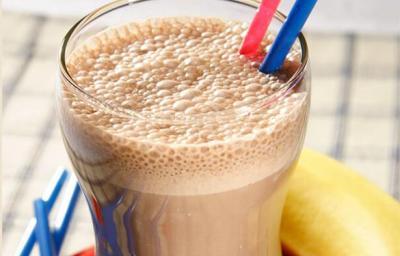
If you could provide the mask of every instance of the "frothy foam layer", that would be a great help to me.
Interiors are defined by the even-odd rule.
[[[248,25],[238,22],[230,22],[209,18],[164,18],[138,23],[134,23],[110,29],[91,38],[72,53],[67,62],[68,70],[74,79],[85,92],[112,108],[126,114],[120,115],[94,107],[83,101],[69,88],[64,86],[63,103],[64,133],[72,150],[80,159],[80,165],[97,165],[96,173],[86,175],[100,180],[106,179],[122,186],[141,191],[162,194],[197,194],[214,193],[240,187],[253,183],[290,165],[301,139],[298,135],[304,127],[308,98],[305,92],[292,92],[284,96],[280,94],[286,85],[285,83],[298,67],[299,50],[292,50],[281,73],[268,75],[258,72],[259,61],[250,61],[237,53]],[[278,95],[282,97],[266,107],[265,102]],[[268,36],[261,47],[266,48],[271,42],[272,37]]]

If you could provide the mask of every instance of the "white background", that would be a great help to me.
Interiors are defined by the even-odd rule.
[[[400,34],[400,0],[319,0],[305,29],[322,32],[350,32],[371,33]],[[110,0],[3,0],[3,10],[13,10],[51,16],[81,16],[91,10]],[[287,13],[287,11],[294,2],[294,0],[282,0],[280,9]]]

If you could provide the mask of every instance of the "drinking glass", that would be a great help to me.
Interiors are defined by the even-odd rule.
[[[134,161],[127,156],[152,154],[144,145],[142,151],[130,154],[134,143],[136,150],[141,142],[129,140],[81,118],[85,111],[78,113],[72,109],[71,104],[89,106],[92,112],[104,113],[111,118],[145,122],[161,121],[126,111],[120,106],[111,105],[85,91],[72,77],[67,67],[69,57],[87,39],[109,28],[131,22],[137,22],[152,18],[178,16],[215,17],[225,20],[237,20],[250,23],[259,1],[243,0],[118,0],[95,10],[76,23],[67,33],[61,47],[56,95],[60,124],[65,146],[90,209],[95,234],[97,255],[178,256],[226,256],[239,255],[250,256],[281,255],[279,236],[280,221],[287,188],[287,180],[297,160],[303,144],[309,110],[310,88],[310,75],[307,46],[304,36],[300,34],[295,44],[300,50],[300,64],[279,92],[269,96],[264,107],[253,111],[266,111],[287,100],[290,94],[297,93],[304,96],[304,105],[296,117],[296,127],[286,126],[282,131],[290,131],[291,136],[280,138],[272,132],[271,137],[278,138],[264,145],[260,141],[259,146],[272,154],[253,161],[235,162],[236,157],[229,160],[239,173],[257,169],[268,174],[251,181],[235,177],[211,176],[201,183],[211,189],[207,192],[186,181],[187,177],[177,175],[173,183],[167,183],[157,189],[151,189],[161,181],[141,169],[140,157]],[[174,162],[177,157],[190,158],[190,151],[181,150],[172,158],[167,158],[159,168],[167,170]],[[286,16],[277,11],[269,29],[277,32]],[[190,122],[194,120],[166,120],[162,123],[177,125],[181,122]],[[209,154],[204,164],[210,164],[218,160],[216,155]],[[246,150],[238,150],[239,158],[245,159]],[[231,183],[236,185],[228,189],[216,189]],[[166,150],[180,145],[163,145]],[[223,118],[222,114],[214,113],[217,118]],[[251,147],[251,141],[243,144]],[[276,166],[280,168],[271,172]]]

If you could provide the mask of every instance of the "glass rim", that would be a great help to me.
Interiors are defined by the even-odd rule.
[[[114,106],[101,101],[101,100],[87,93],[79,84],[74,81],[67,68],[66,61],[66,53],[67,47],[71,39],[82,29],[98,18],[112,11],[123,7],[142,2],[153,1],[151,0],[116,0],[98,8],[89,13],[75,23],[67,32],[62,41],[58,59],[59,67],[62,78],[68,83],[67,86],[71,87],[81,100],[88,101],[97,108],[100,107],[105,111],[116,115],[122,117],[130,118],[135,117],[144,119],[148,119],[149,117],[141,115],[135,111],[128,110],[119,106]],[[264,107],[277,101],[286,95],[295,87],[299,84],[305,73],[309,58],[308,51],[308,46],[305,38],[302,32],[300,32],[297,37],[299,41],[301,52],[301,62],[295,73],[285,82],[282,90],[279,90],[266,97],[267,101],[261,105]],[[219,0],[245,5],[257,9],[260,1],[254,0]],[[283,24],[286,19],[286,15],[277,10],[273,17]],[[210,114],[218,114],[220,118],[223,111],[214,111]],[[166,120],[166,118],[152,117],[150,119],[161,120]],[[211,113],[207,113],[205,114],[198,114],[193,117],[206,115]]]

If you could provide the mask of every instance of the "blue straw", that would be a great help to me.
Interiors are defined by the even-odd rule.
[[[44,192],[42,196],[42,198],[45,202],[47,205],[47,207],[51,208],[55,203],[58,196],[65,182],[70,175],[70,173],[64,168],[60,168],[52,178]]]
[[[40,253],[41,256],[51,256],[56,255],[55,253],[54,242],[53,244],[51,233],[49,228],[48,215],[45,202],[41,199],[38,199],[34,201],[34,208],[35,216],[37,221],[35,231],[36,237],[38,241]]]
[[[43,194],[42,198],[45,203],[48,210],[50,212],[54,205],[57,198],[61,191],[62,187],[69,175],[68,171],[66,169],[60,168],[52,178],[46,189],[45,193]],[[30,221],[28,226],[25,231],[22,239],[17,248],[15,255],[22,256],[29,256],[31,252],[36,240],[35,231],[36,223],[36,219],[34,218],[30,220]]]
[[[55,230],[53,234],[54,238],[54,241],[57,253],[59,254],[61,247],[69,226],[69,224],[72,218],[74,210],[78,200],[80,192],[80,188],[77,182],[75,177],[72,176],[66,189],[66,194],[64,198],[58,214],[57,215],[55,225]]]
[[[32,218],[29,223],[24,233],[20,242],[17,247],[17,252],[16,250],[15,256],[29,256],[34,246],[36,239],[35,233],[36,223],[36,219]]]
[[[289,51],[296,39],[317,1],[318,0],[296,0],[296,1],[287,18],[276,38],[270,50],[267,54],[259,70],[264,73],[272,73],[278,70],[282,65]]]

